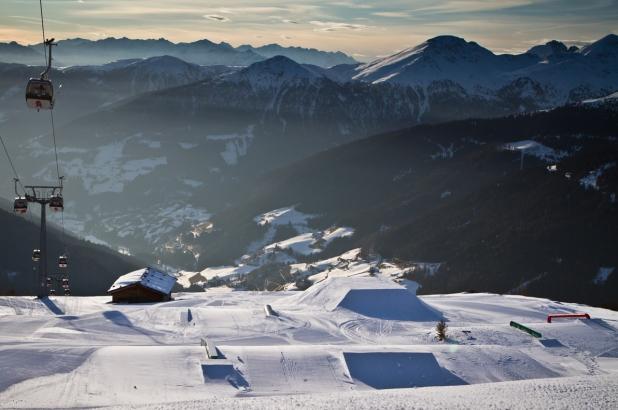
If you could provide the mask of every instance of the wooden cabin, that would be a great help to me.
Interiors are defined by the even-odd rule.
[[[157,270],[151,267],[147,267],[124,275],[119,277],[110,288],[108,292],[112,297],[112,303],[147,303],[162,302],[171,300],[171,293],[176,281],[175,277],[166,273]]]

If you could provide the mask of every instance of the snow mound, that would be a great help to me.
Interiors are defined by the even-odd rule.
[[[414,294],[404,287],[389,280],[373,277],[338,277],[327,279],[314,285],[299,295],[293,295],[281,303],[301,304],[323,308],[328,311],[332,311],[344,309],[364,316],[387,320],[417,321],[422,322],[439,320],[442,315],[424,303]]]

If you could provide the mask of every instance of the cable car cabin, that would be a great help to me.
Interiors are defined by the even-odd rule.
[[[63,198],[60,196],[54,196],[50,198],[49,207],[54,211],[63,211]]]
[[[25,197],[16,197],[14,201],[14,212],[20,214],[24,214],[27,212],[28,208],[28,203]]]
[[[34,249],[32,253],[32,260],[36,262],[38,262],[40,259],[41,255],[41,251],[38,249]]]
[[[61,268],[67,268],[68,266],[68,257],[63,255],[58,258],[58,267]],[[64,283],[64,280],[63,281]]]
[[[54,101],[54,94],[52,82],[46,79],[39,79],[31,78],[28,82],[26,90],[26,100],[28,107],[39,110],[42,109],[53,109]]]

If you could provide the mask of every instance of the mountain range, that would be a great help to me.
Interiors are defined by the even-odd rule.
[[[146,58],[166,55],[173,56],[194,64],[205,65],[245,66],[278,55],[284,55],[294,59],[301,63],[305,63],[328,67],[340,64],[357,63],[354,59],[341,52],[330,52],[298,47],[285,47],[275,44],[258,47],[243,45],[236,48],[225,42],[215,43],[205,39],[187,43],[174,43],[163,38],[143,40],[111,37],[99,40],[90,40],[78,38],[57,41],[58,46],[54,50],[55,66],[100,65],[123,59]],[[0,61],[27,64],[40,64],[44,60],[41,43],[25,46],[13,42],[9,43],[0,43]]]
[[[333,256],[353,245],[407,261],[443,263],[447,254],[436,253],[452,228],[442,222],[476,212],[484,212],[488,222],[498,218],[493,209],[510,210],[496,199],[491,184],[503,184],[513,191],[522,183],[524,195],[538,194],[534,177],[521,181],[517,168],[520,158],[515,152],[496,150],[494,144],[529,140],[583,160],[575,181],[609,163],[614,150],[611,103],[618,87],[616,35],[611,35],[580,49],[569,48],[558,42],[546,43],[519,55],[497,55],[475,43],[444,35],[389,57],[365,64],[325,64],[312,50],[313,60],[303,60],[303,50],[286,49],[289,55],[264,56],[281,48],[224,47],[229,56],[261,54],[252,62],[217,65],[192,62],[164,40],[75,41],[59,45],[59,49],[80,49],[85,59],[98,54],[106,62],[120,46],[124,59],[95,66],[87,63],[55,70],[50,74],[59,92],[54,112],[62,173],[66,176],[66,228],[80,235],[95,237],[113,247],[128,248],[134,254],[187,269],[235,262],[263,232],[252,220],[261,213],[299,204],[305,212],[323,215],[312,229],[323,230],[332,225],[354,227],[356,234],[329,245],[322,256]],[[47,113],[26,111],[22,92],[27,78],[38,75],[39,67],[0,62],[0,127],[24,180],[52,181],[55,174],[54,152]],[[539,275],[539,258],[519,272],[505,255],[504,274],[484,290],[508,291]],[[470,254],[477,264],[449,258],[443,269],[452,266],[471,282],[477,271],[490,272],[489,262],[479,260],[485,249],[476,245],[467,247],[448,246],[456,255]],[[466,290],[441,269],[434,278],[420,278],[426,291]],[[614,264],[604,256],[594,263],[587,258],[586,273]],[[569,214],[580,226],[591,209],[579,205]],[[474,193],[492,198],[487,209],[473,210]],[[557,125],[566,112],[575,116],[570,129]],[[470,230],[487,242],[484,227],[472,222]],[[539,173],[548,165],[526,155],[525,166],[534,163]],[[554,202],[571,191],[563,191],[539,198]],[[8,197],[12,191],[12,181],[6,179],[0,185]],[[290,229],[276,232],[278,242],[295,233]],[[515,236],[504,240],[503,250],[522,240]],[[177,51],[145,58],[168,46]],[[539,112],[568,104],[559,114]],[[462,244],[470,231],[453,236]],[[396,141],[389,150],[376,141]],[[563,132],[565,148],[553,140]],[[215,47],[206,43],[193,45],[203,50]],[[429,243],[431,225],[439,232]],[[569,186],[582,196],[580,183]],[[594,136],[592,143],[575,132]],[[555,255],[573,251],[565,245]],[[598,149],[599,158],[583,153]],[[430,208],[438,202],[444,214]],[[458,195],[453,187],[469,188]],[[30,49],[12,45],[26,54]],[[564,231],[547,230],[563,237]],[[592,292],[607,301],[608,295]]]

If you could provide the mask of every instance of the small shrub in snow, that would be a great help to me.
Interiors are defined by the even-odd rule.
[[[446,335],[447,329],[448,327],[443,319],[437,323],[436,327],[436,331],[437,337],[439,341],[443,341],[446,340],[447,334]]]
[[[314,284],[313,283],[312,281],[306,277],[303,277],[296,280],[295,285],[298,290],[303,291],[307,289]]]

